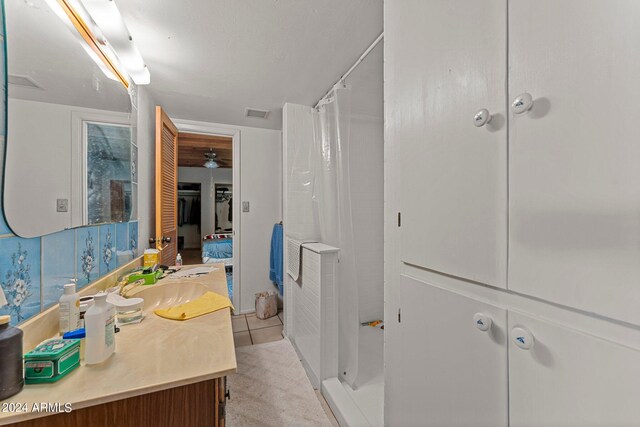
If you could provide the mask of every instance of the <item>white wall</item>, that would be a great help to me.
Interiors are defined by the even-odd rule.
[[[179,235],[185,237],[185,248],[200,248],[202,239],[206,235],[215,233],[215,184],[231,184],[233,177],[231,168],[208,169],[203,167],[178,167],[178,183],[197,183],[201,184],[201,225],[199,234],[194,235],[195,225],[189,225],[178,228]],[[213,175],[213,188],[211,181]]]
[[[241,131],[241,157],[240,172],[241,200],[250,202],[250,212],[241,214],[241,255],[242,259],[241,286],[241,312],[253,311],[255,307],[255,293],[266,290],[276,290],[269,278],[270,242],[274,224],[282,219],[282,140],[280,131],[243,127]]]
[[[71,209],[66,213],[56,213],[56,199],[72,199],[71,176],[71,107],[62,105],[20,100],[8,98],[8,129],[7,160],[5,172],[4,205],[7,222],[19,235],[24,228],[38,236],[71,227]],[[50,166],[45,168],[29,167],[27,165],[39,164],[44,158]],[[28,164],[14,159],[30,159]],[[34,212],[32,218],[25,213]],[[43,215],[49,218],[45,221],[41,220]]]
[[[148,247],[148,239],[155,235],[155,105],[155,101],[146,86],[139,86],[137,100],[137,135],[136,140],[138,147],[138,209],[137,214],[139,221],[139,252]]]
[[[273,225],[282,219],[282,132],[276,130],[183,120],[173,120],[179,130],[188,130],[202,132],[221,132],[230,135],[238,131],[240,143],[239,175],[241,200],[250,202],[250,212],[240,212],[240,223],[237,230],[240,234],[240,284],[239,295],[237,299],[237,289],[234,289],[234,301],[239,312],[250,312],[255,310],[255,293],[276,288],[269,279],[270,244]],[[234,182],[234,191],[239,183]]]
[[[350,127],[350,153],[349,172],[351,191],[351,202],[354,251],[358,284],[358,304],[360,323],[383,318],[384,289],[383,284],[383,249],[384,245],[383,232],[383,153],[384,145],[383,136],[384,132],[382,119],[373,117],[360,117],[352,116]]]

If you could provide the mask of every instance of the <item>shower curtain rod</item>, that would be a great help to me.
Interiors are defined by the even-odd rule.
[[[350,67],[346,73],[341,76],[339,80],[335,83],[315,105],[314,108],[318,108],[321,104],[323,100],[327,98],[338,84],[344,81],[354,70],[366,57],[378,44],[384,37],[384,32],[377,37],[374,41],[364,52],[354,64]]]

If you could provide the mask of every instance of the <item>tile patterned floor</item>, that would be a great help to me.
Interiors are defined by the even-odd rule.
[[[255,313],[237,315],[232,317],[232,324],[234,335],[235,347],[266,343],[279,340],[283,338],[282,333],[283,328],[282,315],[280,311],[277,316],[262,320],[256,317]]]

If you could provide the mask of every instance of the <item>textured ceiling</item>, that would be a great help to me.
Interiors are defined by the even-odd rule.
[[[281,108],[285,102],[313,105],[357,59],[361,54],[382,31],[382,0],[194,0],[188,1],[162,0],[116,0],[128,27],[151,72],[151,92],[172,118],[281,129]],[[272,110],[268,120],[244,117],[245,107]]]

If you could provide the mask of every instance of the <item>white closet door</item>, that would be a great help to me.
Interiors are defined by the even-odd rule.
[[[506,310],[403,276],[400,285],[401,322],[393,329],[399,337],[394,339],[397,345],[392,348],[387,347],[386,364],[394,367],[395,378],[387,376],[386,381],[399,383],[387,385],[396,392],[385,396],[385,417],[389,425],[397,426],[478,427],[495,427],[506,426],[508,421],[507,360],[506,337]],[[492,319],[492,326],[487,332],[478,329],[474,316],[477,312],[484,315],[485,326],[488,318]]]
[[[507,241],[505,85],[506,61],[506,0],[441,0],[435,1],[406,0],[385,2],[385,49],[386,53],[385,84],[386,136],[397,141],[401,151],[402,173],[398,187],[402,200],[402,258],[404,262],[491,285],[504,287],[506,279],[506,245]],[[481,127],[474,126],[474,117],[480,109],[487,109],[492,116],[491,122]]]
[[[509,153],[509,289],[555,302],[631,322],[640,324],[640,168],[640,3],[636,0],[517,0],[509,3],[509,91],[511,101],[525,91],[533,97],[533,108],[526,113],[511,116],[510,124]]]
[[[630,427],[640,425],[640,351],[553,324],[534,319],[527,316],[509,311],[509,381],[510,427],[604,427]],[[524,350],[516,345],[514,339],[518,336],[510,331],[519,326],[526,328],[534,337],[532,349]]]

